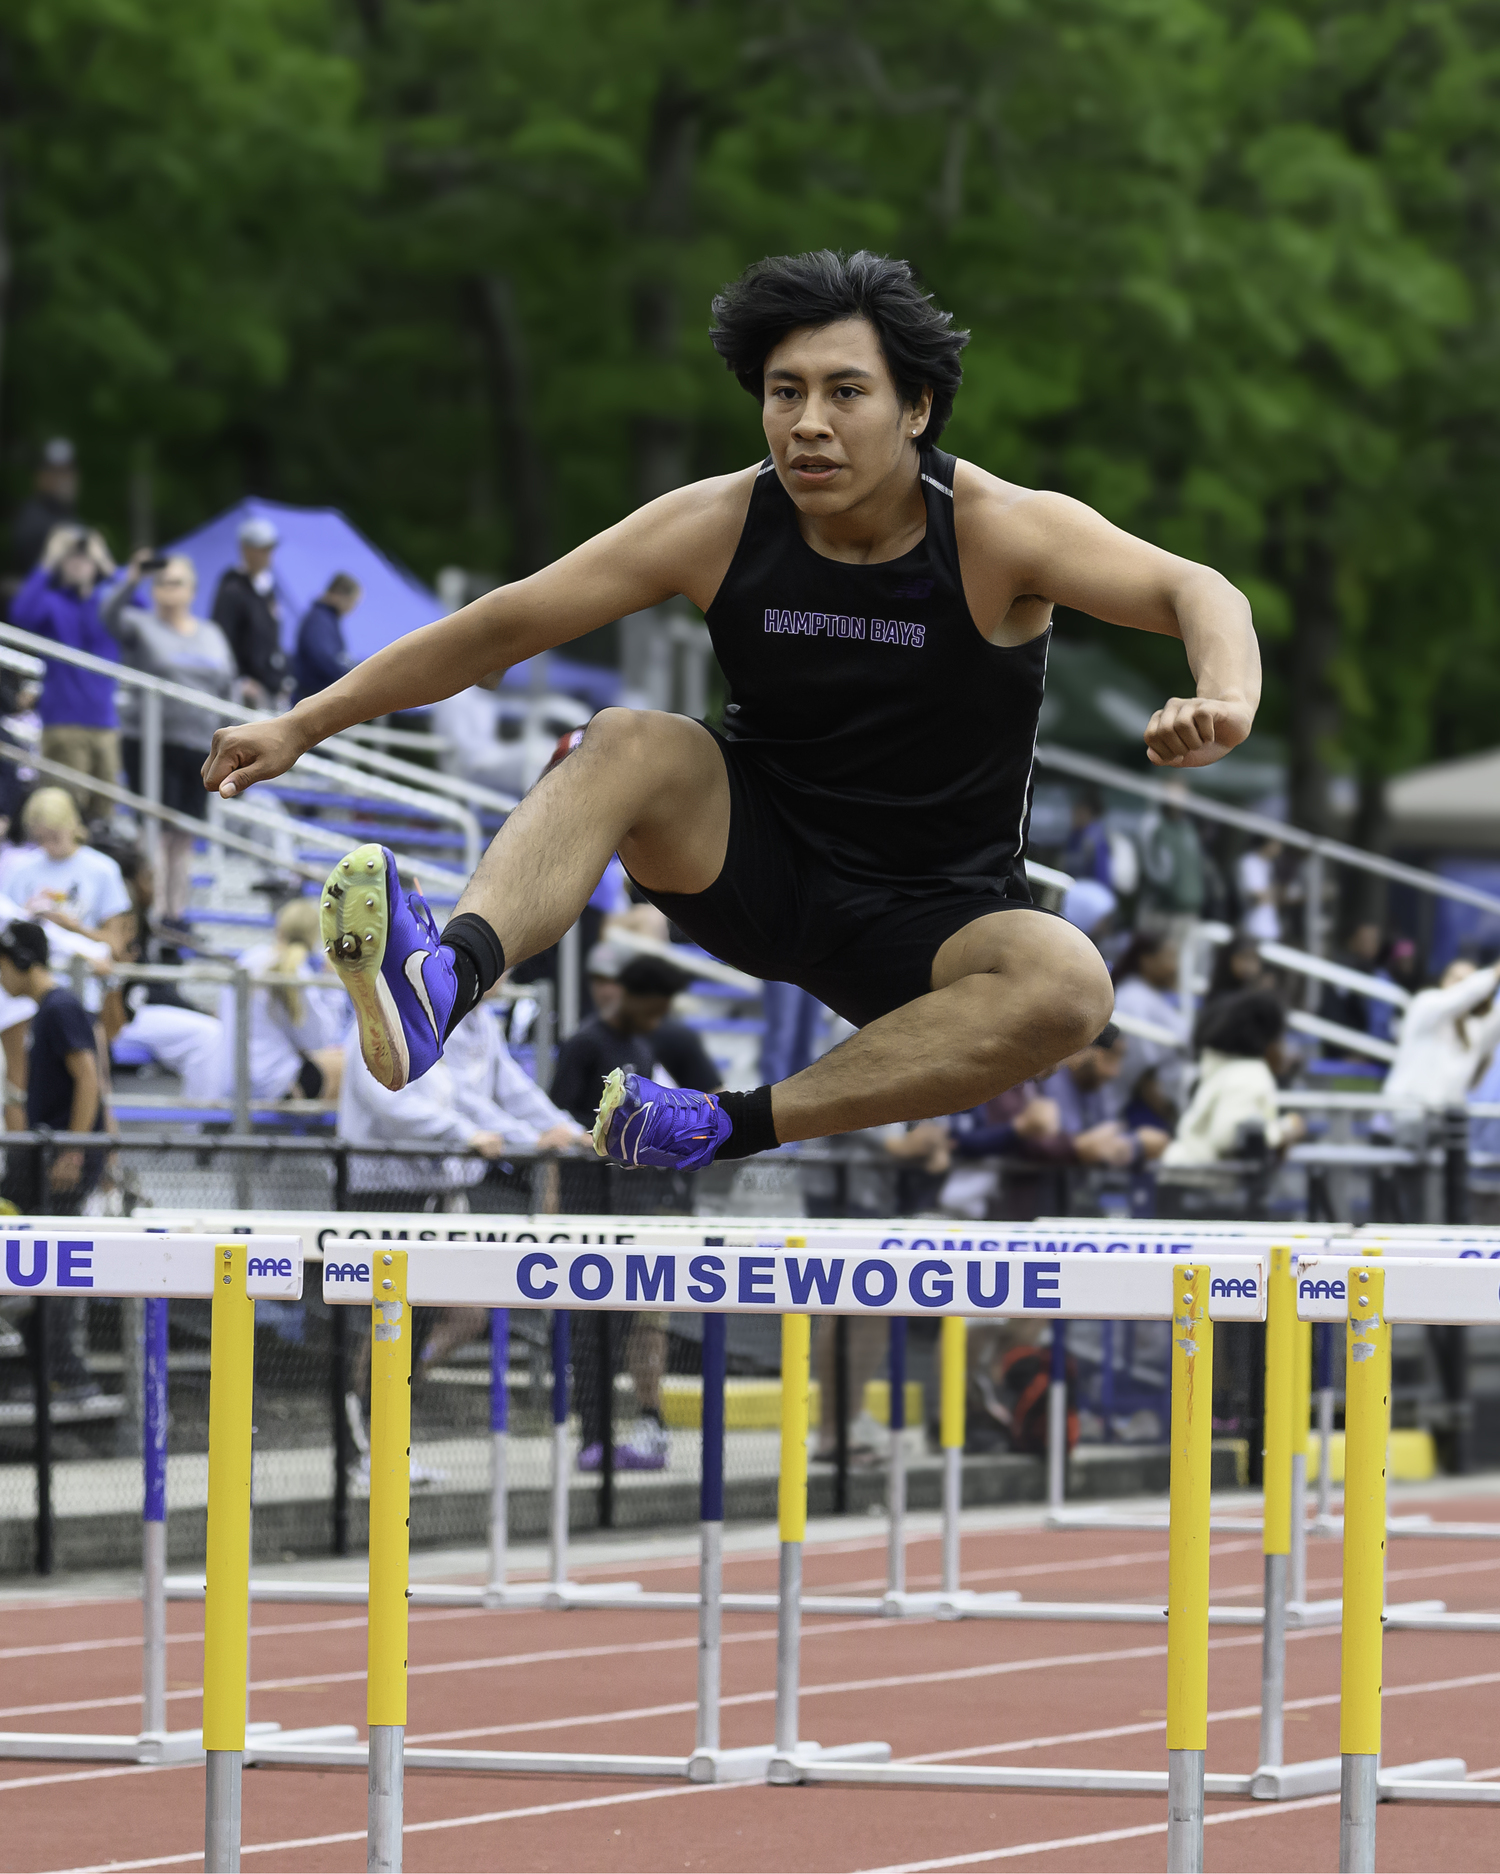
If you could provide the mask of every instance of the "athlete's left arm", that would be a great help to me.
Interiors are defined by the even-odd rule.
[[[1131,536],[1082,503],[1061,494],[1018,490],[962,463],[955,485],[955,521],[967,590],[972,566],[979,576],[973,593],[998,627],[1016,601],[1035,596],[1123,626],[1181,638],[1195,680],[1196,696],[1172,699],[1152,717],[1145,733],[1149,759],[1157,765],[1197,768],[1220,758],[1248,736],[1261,695],[1260,657],[1248,599],[1220,573]]]

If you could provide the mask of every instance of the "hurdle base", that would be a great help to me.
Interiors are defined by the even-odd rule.
[[[764,1782],[775,1753],[773,1744],[730,1749],[699,1747],[687,1761],[688,1781],[702,1784],[756,1782]]]
[[[1168,1772],[1148,1771],[1069,1769],[1026,1769],[992,1766],[925,1764],[902,1762],[841,1762],[825,1758],[801,1763],[798,1777],[775,1777],[775,1763],[769,1780],[819,1783],[1018,1790],[1165,1796],[1168,1791]],[[1251,1777],[1212,1773],[1204,1778],[1205,1795],[1243,1799],[1251,1793]]]
[[[162,1733],[145,1733],[132,1737],[109,1734],[54,1734],[0,1733],[0,1758],[39,1760],[134,1763],[147,1765],[191,1762],[205,1758],[201,1730]],[[334,1743],[357,1738],[358,1732],[353,1725],[333,1725],[284,1731],[274,1721],[247,1724],[247,1755],[260,1740],[275,1737],[278,1742]]]
[[[502,1609],[565,1609],[576,1606],[604,1606],[637,1607],[643,1604],[644,1591],[640,1583],[553,1583],[540,1581],[502,1586],[458,1586],[435,1583],[412,1584],[408,1598],[411,1607]],[[251,1579],[250,1601],[287,1604],[368,1605],[367,1582],[272,1581]],[[168,1576],[164,1586],[167,1600],[202,1601],[205,1597],[204,1575]],[[660,1600],[680,1600],[685,1607],[696,1608],[697,1595],[676,1597],[664,1596]]]
[[[1473,1619],[1493,1623],[1495,1629],[1500,1629],[1500,1616],[1447,1615],[1445,1602],[1437,1599],[1388,1604],[1383,1611],[1383,1622],[1396,1627],[1417,1627],[1426,1622],[1436,1622],[1436,1630],[1457,1621]],[[1286,1623],[1289,1630],[1339,1626],[1342,1616],[1342,1600],[1334,1599],[1287,1604]],[[1475,1631],[1493,1630],[1490,1626],[1480,1625]]]
[[[1466,1765],[1462,1759],[1438,1759],[1395,1768],[1379,1774],[1377,1781],[1378,1801],[1438,1804],[1500,1804],[1500,1784],[1465,1781]]]
[[[892,1753],[890,1744],[882,1741],[869,1740],[825,1748],[813,1741],[801,1740],[791,1754],[773,1751],[766,1771],[766,1783],[780,1786],[789,1786],[816,1779],[809,1774],[820,1766],[841,1764],[846,1766],[879,1769],[889,1765]]]

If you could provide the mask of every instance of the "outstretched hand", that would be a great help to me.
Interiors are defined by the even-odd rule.
[[[292,766],[308,746],[289,715],[261,721],[217,729],[202,771],[205,790],[218,792],[223,799],[234,799],[255,782],[275,778]]]
[[[1153,715],[1143,735],[1152,765],[1192,768],[1205,766],[1219,759],[1247,738],[1254,714],[1245,704],[1201,697],[1192,699],[1173,698]]]

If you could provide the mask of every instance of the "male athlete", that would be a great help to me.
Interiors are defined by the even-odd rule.
[[[1129,536],[1074,499],[1013,485],[936,449],[959,387],[965,335],[919,291],[905,262],[824,252],[761,261],[714,301],[713,345],[763,410],[765,462],[664,495],[556,563],[394,643],[282,717],[216,732],[203,779],[227,798],[280,773],[327,736],[391,711],[423,707],[609,621],[683,595],[703,612],[732,696],[719,732],[675,714],[608,708],[510,815],[441,934],[419,894],[402,895],[390,851],[365,845],[335,867],[323,896],[324,943],[354,1002],[365,1063],[394,1090],[431,1067],[447,1036],[505,969],[551,946],[577,919],[612,855],[672,921],[709,951],[752,975],[801,984],[860,1030],[804,1071],[772,1087],[704,1096],[617,1071],[604,1086],[595,1149],[620,1163],[689,1169],[804,1139],[962,1110],[1052,1067],[1098,1035],[1112,1010],[1111,981],[1093,945],[1065,922],[1031,906],[1024,869],[1031,774],[1053,605],[1183,640],[1197,693],[1155,713],[1144,736],[1153,763],[1186,768],[1213,762],[1247,737],[1260,693],[1258,650],[1246,599],[1219,574]]]

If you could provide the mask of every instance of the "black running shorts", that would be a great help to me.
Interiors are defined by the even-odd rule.
[[[831,857],[816,825],[816,795],[795,796],[769,778],[753,755],[716,735],[728,774],[731,808],[727,851],[721,874],[705,892],[685,896],[638,887],[685,935],[716,957],[754,976],[797,984],[859,1028],[930,991],[932,960],[946,939],[976,919],[1003,910],[1037,908],[1021,895],[1025,873],[1019,870],[1007,896],[1001,881],[953,879],[920,887],[853,874]]]

